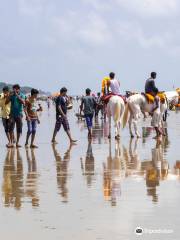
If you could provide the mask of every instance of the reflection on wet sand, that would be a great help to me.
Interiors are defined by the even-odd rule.
[[[57,181],[58,189],[61,191],[59,192],[62,198],[62,202],[67,203],[68,201],[68,191],[67,182],[69,174],[68,173],[68,165],[69,165],[71,149],[72,149],[73,145],[70,145],[68,149],[65,153],[63,159],[60,155],[56,147],[58,147],[54,144],[53,143],[52,147],[54,155],[56,161],[56,165]]]
[[[92,183],[94,179],[95,160],[93,155],[92,144],[90,140],[88,143],[88,146],[85,159],[85,163],[84,164],[82,157],[81,160],[81,168],[82,172],[85,177],[87,182],[87,186],[90,187],[91,187]]]
[[[28,170],[26,180],[26,188],[25,192],[26,196],[27,197],[31,199],[32,206],[34,207],[38,207],[39,205],[39,198],[37,192],[38,192],[37,187],[38,183],[37,185],[38,175],[37,170],[37,166],[34,149],[28,150],[30,149],[26,149],[26,155],[28,166]],[[29,152],[29,150],[31,152],[31,156]]]
[[[129,177],[133,177],[138,178],[142,180],[145,178],[146,181],[147,193],[148,196],[152,196],[152,202],[158,202],[157,188],[160,184],[160,180],[161,181],[167,180],[169,173],[169,165],[164,156],[166,151],[169,144],[168,137],[165,137],[162,142],[157,142],[155,148],[152,149],[152,157],[151,161],[141,161],[138,151],[138,143],[141,141],[138,139],[130,139],[128,151],[125,146],[121,146],[120,142],[115,142],[115,154],[113,158],[112,154],[112,150],[111,141],[109,144],[109,155],[107,159],[106,163],[103,163],[104,180],[103,181],[104,196],[105,200],[111,201],[112,206],[116,206],[117,200],[121,194],[121,186],[120,184],[122,180]],[[178,162],[175,167],[176,171],[180,168]]]
[[[23,176],[23,168],[22,159],[20,155],[20,151],[17,149],[18,150],[12,149],[8,149],[4,164],[3,175],[3,184],[2,188],[4,200],[4,204],[7,208],[12,206],[16,208],[18,211],[21,207],[22,203],[22,199],[24,196]],[[16,158],[15,160],[15,156],[16,154]]]
[[[25,186],[24,183],[23,163],[22,158],[18,149],[8,149],[4,164],[3,175],[3,181],[2,190],[4,198],[4,204],[7,208],[12,206],[19,210],[21,207],[25,197],[30,198],[32,203],[33,208],[34,207],[39,206],[39,199],[37,196],[37,172],[35,155],[33,150],[31,150],[31,156],[30,158],[29,151],[30,150],[26,150],[26,154],[28,166],[28,169]]]
[[[146,179],[147,193],[148,196],[152,196],[152,201],[154,202],[158,202],[158,199],[157,188],[160,184],[161,179],[162,180],[166,180],[168,176],[169,171],[169,166],[168,162],[164,159],[164,152],[166,148],[166,144],[167,140],[166,140],[162,142],[161,143],[157,141],[155,148],[152,149],[152,159],[153,160],[149,161],[142,162],[142,170],[146,171],[145,172]]]
[[[122,151],[121,147],[120,142],[116,142],[115,147],[115,155],[116,156],[112,157],[111,141],[110,140],[109,147],[109,155],[107,158],[107,159],[106,163],[103,163],[103,177],[104,181],[103,182],[104,196],[105,200],[106,200],[110,201],[112,206],[116,206],[117,202],[117,199],[120,197],[121,193],[121,187],[120,183],[122,175],[124,175],[124,170],[125,166],[123,157],[122,156]]]

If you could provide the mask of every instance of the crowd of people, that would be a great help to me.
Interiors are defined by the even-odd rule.
[[[32,89],[29,97],[26,97],[21,91],[21,87],[17,84],[13,86],[12,92],[6,85],[3,89],[3,92],[0,96],[0,105],[3,125],[8,140],[7,147],[11,148],[15,146],[18,148],[22,146],[19,143],[20,138],[22,133],[23,119],[23,111],[26,117],[27,125],[27,133],[26,138],[25,147],[29,147],[29,138],[30,140],[30,148],[38,148],[34,143],[36,134],[36,130],[37,126],[40,122],[38,115],[38,111],[42,111],[41,105],[37,107],[37,100],[39,92],[37,89]],[[85,118],[88,130],[88,138],[91,139],[92,135],[93,120],[94,114],[97,118],[99,110],[105,106],[106,99],[113,95],[117,95],[121,97],[120,82],[115,78],[115,73],[111,72],[108,77],[105,77],[102,81],[102,86],[101,93],[98,93],[96,99],[91,93],[91,91],[88,87],[85,92],[85,96],[82,98],[80,108],[80,115],[83,115]],[[52,138],[52,143],[55,144],[57,143],[56,138],[58,132],[62,125],[69,139],[70,143],[76,143],[78,140],[73,139],[71,135],[67,114],[69,99],[67,95],[67,90],[64,86],[60,91],[60,95],[56,98],[55,102],[56,108],[56,121],[54,130]],[[158,90],[155,84],[156,74],[155,72],[152,72],[150,78],[148,78],[145,84],[145,93],[154,96],[154,106],[150,114],[152,115],[152,126],[155,128],[157,136],[162,135],[162,131],[159,125],[160,119],[160,100],[157,94]],[[14,131],[16,125],[16,137]],[[48,106],[50,106],[49,99],[48,101]]]

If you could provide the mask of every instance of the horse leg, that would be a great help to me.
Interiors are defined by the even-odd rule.
[[[138,139],[139,137],[140,139],[140,133],[139,135],[137,124],[137,120],[134,120],[133,122],[135,133]]]
[[[132,114],[130,114],[129,123],[129,130],[131,138],[135,137],[134,136],[132,130],[132,122],[133,118]]]
[[[109,133],[108,138],[111,139],[111,116],[107,117],[109,118]]]
[[[120,139],[120,122],[118,122],[117,124],[116,122],[115,129],[115,139],[118,140]]]

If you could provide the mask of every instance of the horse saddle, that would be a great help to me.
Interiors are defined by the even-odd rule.
[[[121,95],[116,95],[111,93],[105,96],[102,96],[102,99],[101,99],[105,104],[109,104],[108,103],[111,97],[116,96],[117,96],[121,97],[124,101],[126,104],[126,98],[125,97]]]
[[[149,104],[153,104],[155,99],[156,98],[152,95],[148,93],[145,93],[144,96],[146,97],[147,101]],[[157,95],[160,99],[161,103],[165,103],[166,99],[166,97],[164,93],[163,92],[159,92]]]

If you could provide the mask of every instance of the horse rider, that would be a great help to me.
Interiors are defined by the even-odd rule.
[[[158,91],[158,89],[155,84],[155,80],[157,75],[156,72],[151,72],[151,74],[150,78],[147,79],[145,85],[145,93],[147,94],[151,94],[149,95],[155,96]]]
[[[120,95],[120,83],[115,77],[115,73],[111,72],[109,75],[110,79],[108,82],[108,87],[110,88],[112,96],[113,95]]]
[[[111,79],[108,77],[104,77],[102,81],[102,89],[101,87],[102,96],[104,96],[108,95],[109,91],[108,93],[109,89],[108,91],[108,85],[107,85],[109,80]]]

